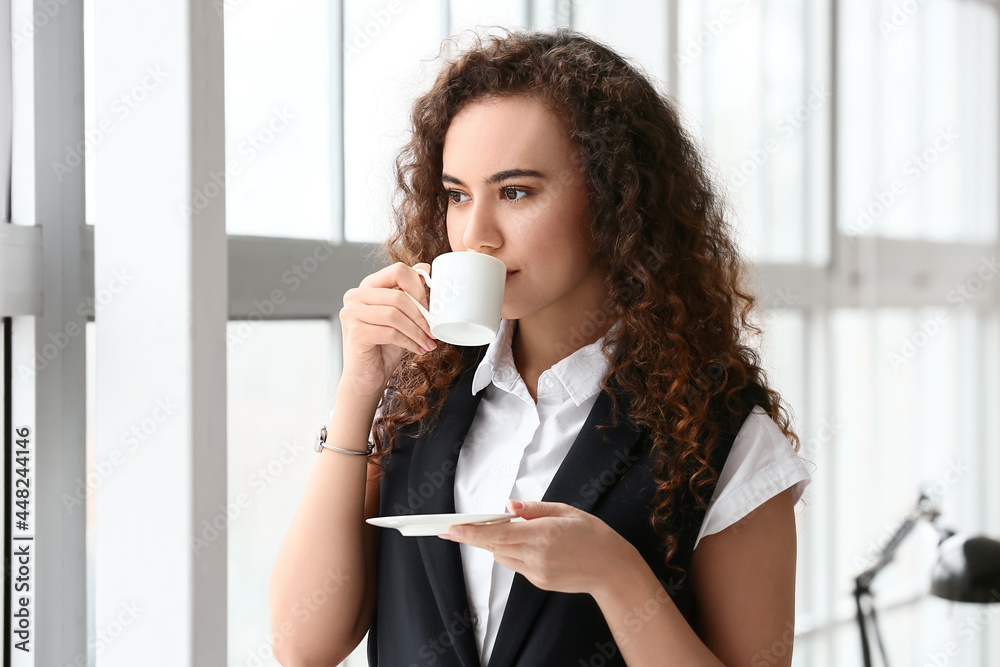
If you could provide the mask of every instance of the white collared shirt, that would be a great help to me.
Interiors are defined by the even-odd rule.
[[[505,513],[507,499],[539,501],[542,497],[585,422],[600,393],[600,382],[611,365],[601,352],[603,338],[570,354],[542,373],[538,379],[536,404],[514,365],[511,352],[511,342],[516,321],[503,319],[498,333],[474,373],[472,393],[486,388],[460,452],[455,475],[455,508],[458,513]],[[779,428],[762,409],[756,406],[739,431],[722,471],[696,541],[729,526],[781,491],[793,486],[793,500],[797,503],[812,477]],[[495,562],[490,551],[460,543],[465,582],[475,619],[474,628],[482,665],[488,664],[515,572]]]

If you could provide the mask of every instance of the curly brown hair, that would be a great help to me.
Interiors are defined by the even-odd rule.
[[[398,198],[394,205],[394,228],[380,250],[391,261],[414,265],[450,251],[446,223],[447,199],[441,182],[444,137],[454,116],[470,102],[512,95],[529,95],[549,105],[566,123],[586,180],[594,253],[606,278],[605,314],[624,325],[606,335],[603,352],[612,364],[600,387],[627,396],[627,412],[614,401],[614,424],[621,416],[650,436],[657,457],[655,505],[650,520],[665,541],[667,566],[678,545],[667,529],[676,498],[685,485],[704,509],[709,485],[718,478],[709,458],[720,431],[709,402],[724,393],[725,406],[750,382],[758,384],[767,400],[766,410],[798,452],[800,445],[778,393],[769,387],[757,353],[741,337],[762,332],[750,319],[756,299],[742,284],[744,267],[726,219],[726,208],[691,137],[683,128],[673,104],[639,70],[611,49],[578,32],[560,28],[550,32],[525,30],[475,37],[474,45],[444,65],[431,89],[416,100],[412,112],[413,136],[395,159]],[[378,465],[390,453],[402,426],[420,422],[430,429],[454,379],[471,364],[480,348],[462,348],[439,341],[436,349],[419,357],[408,351],[391,378],[372,431],[378,450],[371,460]]]

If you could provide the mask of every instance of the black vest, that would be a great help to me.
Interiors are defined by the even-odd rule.
[[[480,667],[471,610],[467,596],[459,545],[435,536],[406,538],[394,529],[379,528],[378,533],[377,601],[374,621],[369,630],[368,653],[370,667],[411,667],[415,666]],[[597,516],[630,542],[639,551],[690,624],[696,609],[688,578],[683,582],[664,562],[666,548],[650,522],[655,489],[650,439],[620,419],[617,426],[597,431],[596,424],[611,424],[611,394],[602,390],[580,432],[541,500],[567,503]],[[585,665],[625,666],[599,605],[590,594],[553,592],[537,588],[519,573],[515,573],[488,667],[578,667]],[[454,513],[454,475],[460,451],[485,390],[472,396],[472,377],[488,346],[481,347],[450,388],[434,428],[416,437],[398,436],[392,454],[383,461],[386,473],[380,484],[380,515]],[[755,402],[767,408],[759,385],[751,384],[740,393],[741,410],[714,410],[721,433],[710,458],[716,472],[721,471],[736,435]],[[679,540],[672,563],[688,570],[695,540],[706,509],[697,509],[691,494],[678,494],[670,528]],[[707,502],[714,490],[714,483],[702,491]],[[623,396],[617,395],[619,406],[628,406]],[[416,424],[401,429],[416,434]]]

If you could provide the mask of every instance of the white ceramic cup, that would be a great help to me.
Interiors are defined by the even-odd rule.
[[[424,279],[431,292],[429,299],[429,311],[412,296],[406,294],[417,306],[428,322],[434,337],[448,343],[464,346],[477,346],[487,344],[494,340],[499,331],[506,278],[506,265],[495,257],[470,251],[447,252],[434,258],[431,264],[433,279],[424,269],[415,269]]]

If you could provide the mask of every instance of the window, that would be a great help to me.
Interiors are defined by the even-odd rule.
[[[826,2],[680,2],[677,62],[679,98],[695,136],[702,136],[707,154],[715,157],[718,175],[743,213],[737,219],[749,256],[763,261],[823,264],[829,256],[829,168],[828,145],[832,100],[827,40],[830,30]]]
[[[226,173],[227,230],[232,234],[310,238],[333,237],[334,210],[342,196],[339,182],[340,108],[335,86],[339,61],[336,33],[339,22],[337,4],[312,0],[299,0],[279,3],[225,3]]]
[[[272,566],[302,495],[305,484],[316,458],[311,437],[319,426],[327,422],[335,394],[335,380],[339,364],[340,349],[330,320],[294,320],[262,323],[251,331],[245,330],[246,320],[228,323],[230,340],[239,341],[230,348],[228,363],[229,436],[228,497],[234,508],[227,525],[229,597],[229,664],[254,664],[249,656],[270,660],[267,590]]]
[[[925,486],[939,493],[942,526],[1000,536],[1000,493],[987,476],[1000,468],[998,313],[999,6],[993,1],[735,0],[463,2],[445,0],[257,3],[221,0],[189,7],[118,2],[40,5],[18,0],[11,5],[10,85],[0,82],[0,111],[10,116],[8,192],[0,227],[0,303],[5,437],[13,425],[29,424],[37,438],[37,555],[33,577],[61,585],[38,588],[31,604],[56,611],[34,626],[37,664],[150,664],[148,648],[166,632],[177,639],[156,658],[180,665],[193,654],[222,665],[271,664],[266,588],[273,561],[314,459],[310,439],[331,409],[342,361],[337,314],[345,291],[377,268],[370,254],[389,229],[394,154],[406,139],[410,103],[432,83],[443,37],[472,28],[572,26],[621,50],[673,97],[728,199],[761,305],[762,357],[793,412],[803,456],[817,466],[799,521],[796,665],[856,663],[859,649],[850,595],[853,577],[872,557]],[[980,623],[982,609],[943,602],[926,594],[935,535],[920,525],[878,582],[878,605],[887,652],[895,663],[922,664],[953,641],[961,648],[957,664],[995,664],[1000,656],[1000,623]],[[365,665],[364,642],[346,664]],[[82,495],[86,511],[65,506]]]
[[[839,32],[846,36],[839,48],[843,99],[839,140],[841,195],[839,230],[849,235],[876,235],[897,238],[994,243],[997,232],[997,155],[998,45],[995,3],[961,2],[938,0],[900,9],[893,4],[850,0],[843,3]]]

